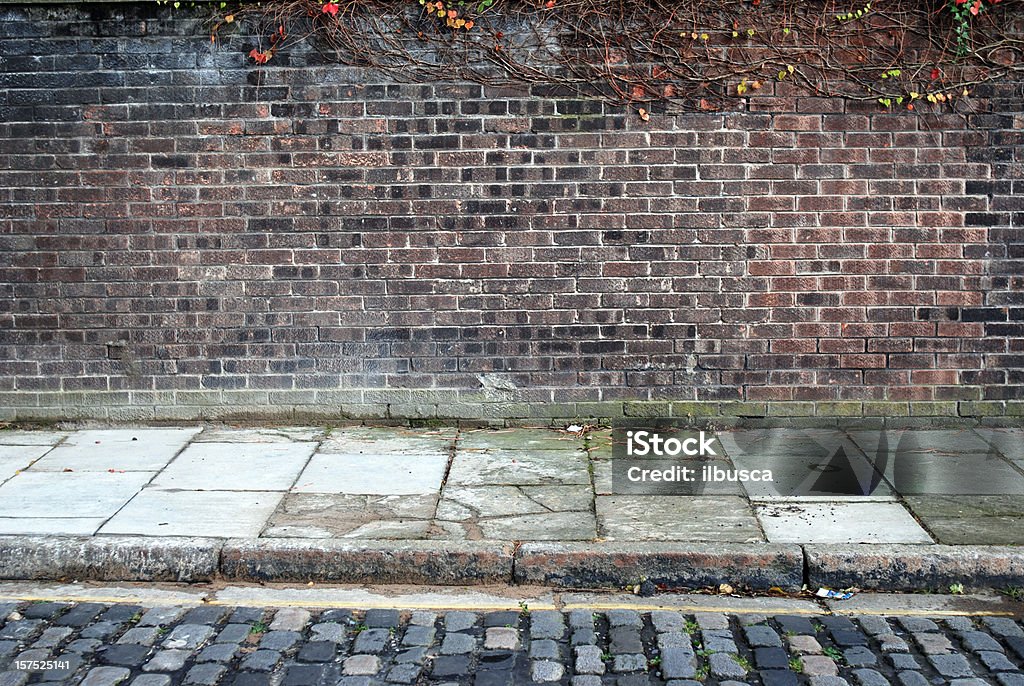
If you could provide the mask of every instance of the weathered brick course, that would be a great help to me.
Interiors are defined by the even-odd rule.
[[[304,46],[258,69],[239,44],[211,50],[195,18],[146,5],[70,7],[58,18],[42,7],[3,5],[0,50],[0,420],[96,416],[125,419],[261,416],[446,417],[482,420],[663,413],[686,415],[784,416],[913,415],[922,417],[1019,415],[1024,393],[1024,183],[1024,105],[1014,84],[992,85],[972,101],[972,113],[892,113],[863,104],[803,95],[788,87],[750,99],[747,110],[638,118],[635,113],[545,87],[497,88],[465,83],[397,84],[348,67],[326,65]]]

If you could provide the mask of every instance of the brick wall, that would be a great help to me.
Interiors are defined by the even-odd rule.
[[[1024,227],[1024,103],[1018,83],[981,92],[967,112],[885,113],[877,106],[803,96],[779,83],[740,111],[640,118],[633,112],[563,95],[455,84],[397,84],[351,69],[322,64],[298,47],[257,70],[237,46],[212,49],[195,19],[141,6],[0,7],[0,419],[99,417],[126,419],[249,416],[552,418],[645,414],[1010,416],[1024,414]]]

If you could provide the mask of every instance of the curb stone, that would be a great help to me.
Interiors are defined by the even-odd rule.
[[[221,552],[221,572],[225,579],[243,581],[310,581],[361,583],[410,583],[447,585],[507,582],[511,580],[513,544],[501,542],[398,541],[299,539],[233,539],[226,541]]]
[[[801,546],[782,544],[673,543],[623,543],[525,543],[516,551],[514,582],[550,585],[562,587],[617,587],[637,583],[643,578],[670,588],[709,586],[727,582],[734,585],[763,589],[775,586],[797,590],[803,585],[804,563]]]
[[[909,545],[889,544],[861,544],[857,545],[805,545],[809,583],[812,587],[819,586],[842,588],[853,586],[867,589],[900,590],[945,587],[953,583],[966,583],[972,587],[1004,588],[1024,584],[1024,548],[988,546]]]
[[[636,584],[642,577],[671,589],[728,584],[755,589],[799,589],[802,585],[899,591],[946,587],[963,582],[974,588],[1001,588],[1024,585],[1024,547],[883,544],[837,545],[673,543],[653,542],[533,542],[520,545],[497,541],[412,541],[296,539],[232,539],[126,536],[31,536],[1,535],[0,540],[0,580],[59,580],[207,582],[220,578],[233,581],[257,581],[456,585],[499,583],[537,584],[565,588],[608,588]]]
[[[70,578],[106,581],[162,581],[195,582],[212,580],[217,574],[222,540],[207,538],[135,537],[4,536],[0,536],[0,579],[33,580]]]

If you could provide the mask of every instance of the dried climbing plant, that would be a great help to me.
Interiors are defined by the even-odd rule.
[[[256,5],[247,4],[219,17],[212,40],[239,26],[257,44],[248,55],[259,65],[269,62],[293,40],[308,40],[328,61],[371,68],[403,81],[469,80],[492,85],[539,84],[556,87],[551,93],[573,92],[639,108],[642,117],[653,107],[672,111],[738,108],[757,99],[800,92],[872,102],[881,107],[914,109],[925,103],[939,105],[962,99],[982,83],[1015,82],[1024,65],[1024,0],[873,0],[851,6],[849,0],[714,0],[676,3],[670,0],[541,0],[537,4],[512,0],[273,0]]]

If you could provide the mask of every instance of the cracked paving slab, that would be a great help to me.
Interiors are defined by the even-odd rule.
[[[437,509],[437,528],[444,533],[436,538],[457,539],[566,540],[593,540],[596,536],[596,523],[593,511],[593,494],[589,485],[569,485],[565,486],[514,486],[446,487]]]
[[[438,498],[436,494],[414,495],[292,494],[287,494],[263,531],[262,537],[416,539],[426,538],[431,531],[431,524]]]
[[[326,433],[326,429],[319,427],[271,427],[249,428],[209,427],[193,439],[193,443],[257,443],[261,444],[272,443],[314,442],[322,440]]]

